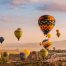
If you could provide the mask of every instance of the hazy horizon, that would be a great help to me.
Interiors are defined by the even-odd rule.
[[[0,45],[0,50],[22,50],[27,49],[31,51],[34,51],[32,50],[37,51],[39,51],[44,48],[43,47],[42,45],[41,47],[39,43],[7,43],[9,44],[5,43],[2,45]],[[56,41],[52,42],[52,44],[50,48],[50,49],[54,49],[52,48],[55,47],[57,51],[58,50],[60,49],[61,50],[66,50],[65,43],[66,45],[66,40],[62,40],[64,41]]]

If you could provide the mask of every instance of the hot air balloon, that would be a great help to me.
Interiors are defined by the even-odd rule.
[[[18,40],[21,38],[23,31],[22,33],[21,28],[17,28],[17,31],[16,29],[14,33],[16,37]]]
[[[52,30],[55,25],[55,18],[52,16],[48,15],[44,15],[40,17],[38,21],[38,23],[41,29],[44,34],[45,35],[46,35]]]
[[[44,39],[40,45],[42,45],[45,49],[49,49],[49,48],[51,45],[52,44],[50,40],[49,42],[49,39],[45,39],[45,41]]]
[[[58,38],[60,37],[60,33],[58,33],[56,34]]]
[[[0,43],[2,44],[4,40],[4,37],[0,37]]]
[[[31,54],[34,55],[36,54],[36,51],[32,51]]]
[[[43,59],[48,56],[48,50],[44,49],[41,49],[40,52],[39,52]]]
[[[25,49],[26,50],[21,51],[25,53],[26,58],[30,55],[30,51]]]
[[[58,28],[56,31],[57,38],[58,37],[59,39],[60,35],[60,32]]]
[[[57,29],[56,31],[58,34],[59,30],[59,29]]]
[[[48,39],[51,38],[51,34],[47,34]]]
[[[20,54],[20,58],[23,62],[26,58],[26,56],[24,52],[21,52]]]

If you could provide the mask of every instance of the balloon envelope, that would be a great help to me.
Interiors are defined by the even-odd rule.
[[[48,56],[48,50],[44,49],[41,49],[40,51],[40,55],[45,58],[46,57]]]
[[[21,38],[23,31],[22,33],[21,28],[17,28],[17,31],[16,29],[14,33],[16,37],[18,40]]]
[[[20,54],[20,58],[22,61],[26,59],[26,57],[25,53],[21,52]]]
[[[30,55],[30,51],[28,50],[23,50],[24,54],[25,52],[26,58]]]
[[[49,49],[49,48],[51,45],[52,44],[50,40],[49,42],[49,39],[44,39],[46,40],[43,40],[41,44],[45,49]]]
[[[58,38],[60,37],[60,33],[58,33],[56,34]]]
[[[56,31],[57,38],[58,37],[59,39],[60,35],[60,32],[58,28]]]
[[[36,54],[36,51],[32,51],[31,54],[34,55]]]
[[[50,38],[51,38],[51,34],[47,34],[47,37]]]
[[[56,32],[59,32],[59,29],[57,29]]]
[[[45,35],[46,35],[52,30],[55,25],[55,18],[52,16],[48,15],[44,15],[40,17],[38,21],[38,23],[40,27],[44,34]]]
[[[2,44],[4,40],[4,37],[0,37],[0,43]]]

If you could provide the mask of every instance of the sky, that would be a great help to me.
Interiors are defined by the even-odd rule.
[[[44,39],[46,39],[46,38],[43,34],[39,26],[38,25],[38,20],[40,16],[45,15],[50,15],[54,16],[54,17],[56,21],[55,27],[52,29],[50,33],[52,34],[51,40],[53,41],[57,41],[66,40],[66,0],[0,0],[0,36],[3,36],[5,39],[4,43],[29,43],[40,42]],[[23,34],[20,40],[21,41],[17,41],[17,39],[14,35],[14,31],[18,28],[21,28],[23,32]],[[61,35],[59,39],[57,38],[56,33],[56,29],[59,29],[61,33]]]

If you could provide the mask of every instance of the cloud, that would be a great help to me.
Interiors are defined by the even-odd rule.
[[[57,0],[12,0],[11,3],[11,5],[16,7],[21,6],[26,6],[27,5],[28,8],[30,6],[26,4],[32,4],[31,5],[38,10],[53,11],[56,11],[65,12],[66,10],[65,6],[66,8],[66,1],[64,0],[59,1]],[[35,4],[36,4],[36,5],[35,6]]]
[[[50,3],[46,4],[41,4],[37,6],[36,7],[37,10],[48,11],[55,11],[66,12],[66,4],[53,3]]]
[[[27,4],[32,4],[42,2],[44,0],[39,1],[41,0],[12,0],[11,3],[12,6],[25,6]],[[45,1],[46,1],[47,0],[45,0]]]
[[[30,0],[12,0],[11,3],[12,5],[16,5],[16,6],[28,3]]]
[[[21,16],[19,17],[15,16],[17,17],[11,16],[2,16],[4,17],[0,17],[0,22],[10,23],[17,22],[22,22],[24,18]]]
[[[30,3],[36,3],[43,2],[47,2],[49,0],[12,0],[12,3],[18,5],[23,4],[27,3],[25,4]]]
[[[13,8],[18,7],[16,8],[22,7],[20,8],[25,7],[23,8],[31,6],[37,9],[38,10],[52,11],[61,11],[65,12],[66,10],[65,6],[66,8],[66,1],[64,0],[58,1],[60,0],[1,0],[0,3],[0,5],[4,5],[5,7],[5,4],[9,4],[10,8],[12,5]]]

